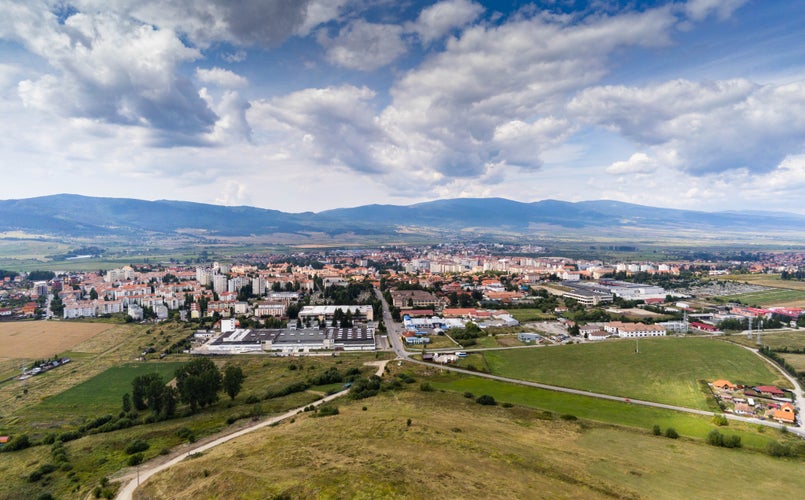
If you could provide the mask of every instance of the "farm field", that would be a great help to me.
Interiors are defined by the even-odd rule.
[[[784,354],[779,354],[784,360],[796,370],[800,372],[805,372],[805,354],[786,354],[782,353]]]
[[[159,352],[188,336],[193,331],[187,329],[186,325],[174,323],[165,323],[158,325],[114,324],[99,322],[79,322],[75,321],[53,322],[31,322],[45,325],[49,328],[59,328],[65,325],[78,329],[88,328],[102,329],[102,332],[72,346],[69,350],[48,352],[45,357],[56,355],[71,357],[72,363],[24,381],[8,380],[0,384],[0,426],[4,417],[17,414],[23,409],[33,406],[46,399],[62,392],[101,373],[108,368],[129,363],[140,357],[144,349],[151,347],[156,351],[151,357],[156,358]],[[22,360],[0,362],[0,369],[5,374],[17,374]]]
[[[805,306],[805,289],[801,290],[795,290],[779,288],[773,289],[721,297],[725,301],[739,301],[743,304],[762,306],[779,306],[798,307]]]
[[[31,360],[47,358],[71,349],[82,342],[111,329],[115,325],[103,323],[84,323],[60,321],[25,321],[23,322],[0,322],[0,361],[12,359]]]
[[[800,291],[805,291],[805,281],[789,280],[782,280],[779,275],[755,274],[751,274],[747,275],[737,275],[719,276],[717,280],[728,280],[748,283],[763,286]]]
[[[576,344],[538,349],[522,349],[485,352],[484,356],[492,374],[614,395],[708,410],[706,398],[700,387],[700,381],[722,378],[730,379],[736,383],[789,385],[788,381],[779,373],[774,371],[756,355],[738,346],[712,339],[694,338],[655,338],[639,340],[640,354],[635,353],[635,342],[631,340],[609,341],[596,344]]]
[[[712,496],[714,490],[733,497],[757,487],[772,488],[781,495],[797,495],[805,485],[800,462],[779,460],[751,452],[716,448],[685,439],[674,440],[605,426],[568,422],[525,407],[482,406],[458,394],[409,390],[354,402],[338,401],[340,414],[321,420],[306,415],[238,439],[182,463],[152,478],[138,491],[137,498],[222,498],[237,490],[243,498],[273,497],[310,498],[534,498],[601,498],[608,497],[695,498]],[[720,473],[727,462],[731,468],[728,479]],[[421,457],[426,447],[427,461]]]

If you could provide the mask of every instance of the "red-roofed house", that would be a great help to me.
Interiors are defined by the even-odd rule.
[[[790,403],[784,403],[780,408],[774,411],[773,416],[774,420],[776,420],[781,423],[795,423],[795,410],[794,406]]]

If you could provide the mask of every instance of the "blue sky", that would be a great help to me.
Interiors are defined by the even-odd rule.
[[[75,0],[0,0],[0,167],[6,200],[66,192],[97,196],[185,200],[219,204],[256,206],[296,212],[375,203],[409,204],[438,198],[500,196],[522,201],[611,199],[656,206],[714,211],[740,209],[805,211],[805,46],[805,3],[742,0],[477,2],[470,0],[418,1],[364,0]]]

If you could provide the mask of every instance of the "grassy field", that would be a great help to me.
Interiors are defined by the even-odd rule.
[[[84,341],[110,329],[113,325],[101,323],[84,323],[60,321],[16,321],[14,322],[0,322],[0,360],[16,359],[31,360],[47,358],[70,349]]]
[[[717,280],[729,280],[748,283],[763,286],[793,290],[805,291],[805,281],[787,280],[780,279],[780,275],[757,274],[741,275],[718,276]]]
[[[47,491],[59,498],[78,498],[92,489],[103,476],[112,474],[125,467],[129,456],[123,449],[135,439],[147,441],[151,447],[144,453],[147,460],[180,448],[185,440],[176,433],[185,426],[200,440],[220,431],[233,430],[248,422],[252,416],[275,414],[313,402],[328,391],[344,385],[339,383],[313,386],[309,390],[271,399],[262,399],[268,391],[275,391],[294,383],[314,378],[333,366],[342,373],[358,367],[365,376],[376,369],[363,364],[376,358],[373,353],[356,353],[330,357],[289,358],[249,355],[214,358],[220,368],[231,363],[241,367],[246,376],[241,393],[232,401],[222,393],[220,402],[191,415],[181,406],[179,418],[102,434],[88,435],[66,444],[71,469],[52,473],[49,480],[32,485],[24,480],[38,465],[51,462],[48,444],[19,452],[0,454],[0,469],[5,471],[7,480],[0,484],[0,498],[35,498],[40,493]],[[181,363],[173,362],[154,362],[124,365],[106,370],[86,382],[23,410],[14,418],[0,419],[0,434],[19,435],[19,429],[25,429],[34,440],[47,433],[71,430],[90,419],[109,413],[117,414],[123,393],[130,392],[130,377],[157,369],[167,380]]]
[[[786,362],[790,365],[796,370],[800,372],[805,372],[805,354],[779,354],[784,358]]]
[[[122,394],[131,392],[131,382],[135,377],[151,373],[159,373],[166,382],[174,378],[175,371],[185,364],[184,362],[149,362],[127,364],[110,368],[90,379],[52,397],[46,399],[33,408],[42,418],[51,419],[56,415],[98,416],[109,413],[117,413],[121,408]]]
[[[492,374],[615,395],[703,409],[709,408],[699,384],[699,380],[730,379],[735,383],[787,385],[787,381],[781,374],[774,372],[759,357],[735,345],[711,339],[693,338],[656,338],[639,340],[640,354],[635,354],[635,342],[631,340],[611,341],[595,344],[579,344],[536,349],[522,349],[502,351],[491,351],[484,354]]]
[[[190,459],[152,478],[137,493],[135,498],[234,498],[268,498],[281,496],[295,498],[639,498],[741,497],[741,491],[755,491],[761,485],[783,495],[798,495],[805,486],[800,462],[778,460],[751,452],[716,448],[685,439],[674,440],[610,427],[568,422],[525,407],[485,407],[454,393],[404,391],[355,402],[339,401],[340,414],[323,420],[305,415],[275,427],[264,429]],[[730,474],[722,474],[728,463]]]
[[[536,321],[541,321],[555,319],[556,315],[549,313],[545,313],[539,309],[508,309],[508,311],[515,319],[521,323]]]
[[[805,348],[805,330],[786,330],[788,331],[765,332],[761,334],[761,341],[762,345],[766,345],[775,350],[786,348],[791,349],[801,349]],[[756,349],[756,333],[750,338],[745,335],[739,334],[734,334],[729,336],[730,341],[751,347]]]
[[[762,306],[777,306],[798,307],[805,306],[805,290],[794,290],[778,288],[769,290],[721,297],[726,301],[739,301],[744,304]]]

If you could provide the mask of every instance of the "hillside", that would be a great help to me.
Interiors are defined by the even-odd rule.
[[[335,239],[357,235],[372,236],[376,239],[393,239],[413,233],[437,238],[455,236],[494,238],[510,238],[517,235],[537,238],[547,234],[637,237],[661,234],[680,235],[699,235],[710,239],[723,235],[751,238],[778,236],[800,241],[804,238],[805,217],[783,213],[730,212],[714,213],[656,208],[611,201],[589,201],[574,203],[553,200],[525,203],[499,198],[468,198],[441,200],[404,206],[394,205],[370,205],[319,212],[290,213],[245,206],[223,206],[177,201],[150,201],[114,198],[101,198],[64,194],[26,199],[0,201],[0,232],[16,232],[72,238],[116,238],[140,240],[147,236],[190,237],[201,239],[279,235],[291,235],[301,240],[321,235]]]
[[[317,418],[302,413],[293,421],[264,429],[189,459],[150,479],[137,493],[137,498],[607,498],[672,498],[741,497],[743,492],[772,487],[777,494],[798,494],[805,486],[798,462],[775,459],[762,454],[718,448],[684,439],[674,441],[649,434],[564,420],[543,412],[520,407],[482,406],[456,393],[406,391],[353,402],[339,401],[339,415]],[[729,463],[730,473],[723,475],[723,463]]]

